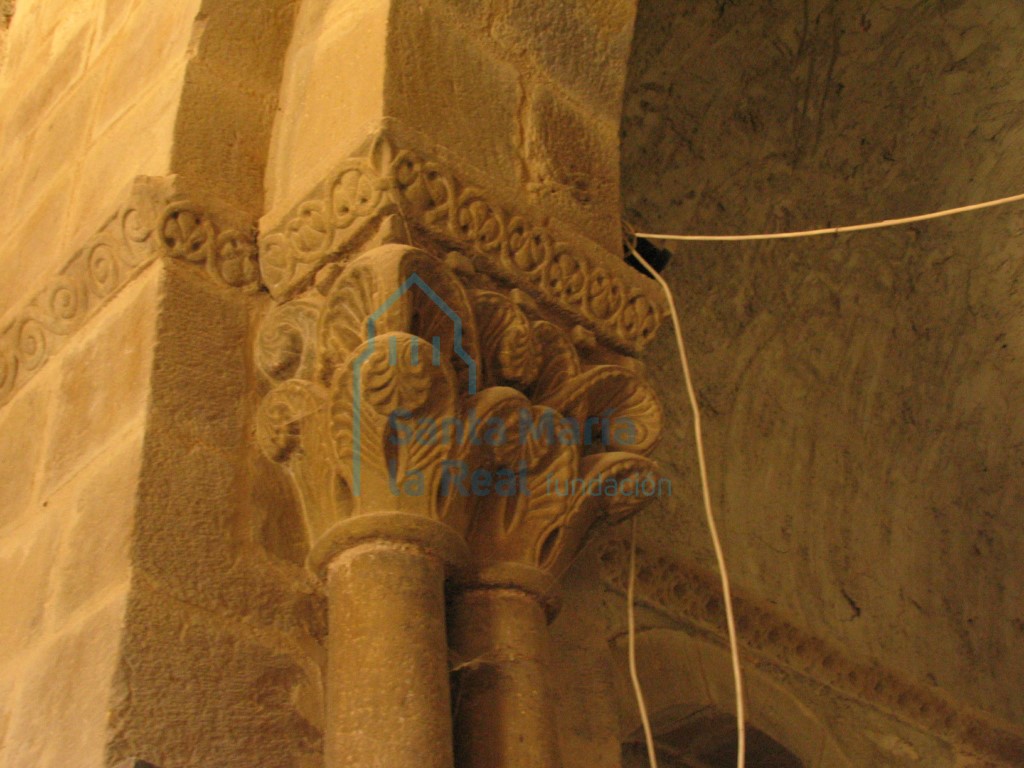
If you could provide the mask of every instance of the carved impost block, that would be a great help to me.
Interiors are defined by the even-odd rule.
[[[559,228],[536,211],[514,211],[495,196],[466,181],[467,175],[420,151],[396,146],[396,141],[384,130],[372,135],[358,155],[344,162],[260,239],[260,265],[263,281],[275,298],[285,300],[303,291],[326,263],[343,263],[367,247],[390,216],[400,216],[417,240],[439,250],[456,249],[465,254],[477,271],[489,275],[507,290],[516,287],[562,317],[567,325],[581,324],[608,345],[626,352],[637,352],[653,337],[667,310],[656,285],[622,264],[621,254],[611,254],[582,235]]]
[[[326,264],[308,290],[270,308],[259,332],[255,357],[267,389],[257,417],[257,438],[264,452],[288,471],[303,510],[314,568],[346,541],[372,535],[372,522],[431,520],[468,542],[472,567],[463,570],[466,583],[517,581],[527,591],[567,567],[595,523],[622,520],[650,498],[657,467],[645,456],[660,435],[662,412],[638,362],[601,345],[583,327],[567,327],[562,318],[519,290],[503,290],[459,252],[434,255],[408,246],[390,244],[368,250],[342,267]],[[379,528],[377,538],[394,535]]]

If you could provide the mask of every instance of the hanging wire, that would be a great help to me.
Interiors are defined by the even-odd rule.
[[[637,669],[636,656],[635,592],[636,562],[636,537],[637,519],[635,515],[632,520],[628,583],[627,590],[628,661],[629,671],[640,715],[646,743],[650,768],[657,768],[658,764],[652,730]]]
[[[626,244],[633,256],[659,284],[665,294],[669,307],[693,418],[694,431],[704,508],[721,577],[735,690],[738,740],[737,768],[744,768],[746,747],[746,721],[742,676],[729,577],[713,511],[707,471],[700,412],[692,379],[679,317],[671,290],[662,276],[652,268],[636,249],[635,240],[639,235],[632,234],[632,228],[625,224],[627,229]],[[631,612],[633,601],[630,594],[629,601]],[[631,555],[631,584],[632,576],[633,559]],[[638,701],[642,699],[638,691]],[[631,643],[633,630],[631,626]]]
[[[727,242],[800,238],[853,232],[897,226],[961,214],[998,206],[1024,201],[1024,193],[990,201],[919,215],[894,219],[888,219],[871,223],[788,232],[738,235],[687,235],[652,233],[635,233],[632,237],[639,238],[680,241]]]

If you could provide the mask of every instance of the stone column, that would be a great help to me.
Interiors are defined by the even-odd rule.
[[[553,699],[548,684],[550,669],[547,623],[553,611],[549,596],[553,582],[538,570],[522,579],[495,580],[491,585],[480,582],[461,585],[452,601],[449,636],[460,661],[455,668],[455,698],[456,765],[477,768],[503,768],[507,766],[534,766],[538,768],[554,768],[561,764]],[[537,585],[543,585],[543,593],[538,595]]]
[[[460,403],[460,378],[471,380],[474,332],[461,285],[426,253],[398,245],[371,249],[299,299],[273,307],[264,322],[257,347],[257,361],[270,385],[260,406],[257,437],[265,453],[289,472],[304,515],[310,547],[308,566],[324,582],[330,606],[326,680],[325,765],[329,768],[452,768],[453,754],[444,586],[447,572],[469,560],[462,532],[451,526],[462,519],[438,498],[441,465],[457,447],[448,441],[420,441],[404,434],[419,422],[452,419]],[[466,314],[466,322],[444,316],[441,307]],[[420,284],[428,286],[426,303],[423,294],[409,289]]]
[[[324,567],[329,601],[329,638],[327,672],[327,726],[325,736],[325,764],[334,768],[450,768],[453,762],[444,591],[446,564],[463,559],[464,545],[459,536],[439,522],[406,515],[371,515],[354,518],[338,527],[332,540],[334,553]]]
[[[611,361],[587,364],[570,340],[571,334],[552,325],[530,322],[531,304],[484,293],[475,295],[486,371],[504,381],[514,381],[531,396],[502,388],[505,405],[492,407],[488,414],[515,413],[515,425],[502,443],[476,457],[484,472],[516,467],[518,480],[514,495],[476,499],[467,535],[473,565],[459,575],[452,598],[449,636],[455,661],[456,768],[559,767],[561,763],[554,693],[549,686],[550,672],[548,623],[557,612],[557,580],[577,555],[590,530],[600,522],[616,522],[635,512],[645,499],[639,489],[654,486],[655,464],[636,451],[649,451],[660,430],[660,407],[637,369]],[[598,413],[608,419],[601,430],[595,428]]]

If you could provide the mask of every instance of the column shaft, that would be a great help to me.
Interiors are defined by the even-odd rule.
[[[373,541],[357,545],[338,554],[328,566],[329,626],[325,768],[451,768],[453,761],[449,679],[445,627],[444,565],[441,559],[411,544]]]
[[[537,768],[558,768],[560,761],[553,701],[547,682],[550,672],[547,620],[544,607],[535,596],[516,588],[466,588],[455,597],[451,615],[451,644],[463,666],[458,671],[455,701],[456,765],[460,768],[507,768],[514,766]]]

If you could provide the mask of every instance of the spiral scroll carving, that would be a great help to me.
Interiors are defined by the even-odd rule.
[[[202,265],[209,276],[220,284],[249,291],[259,288],[255,238],[236,228],[222,231],[212,216],[200,206],[187,200],[175,189],[173,179],[141,178],[137,180],[129,199],[33,298],[15,314],[0,333],[0,406],[7,401],[65,342],[66,338],[77,330],[105,303],[144,268],[158,258],[176,259]]]
[[[640,350],[654,335],[665,313],[657,294],[645,292],[647,287],[600,264],[615,256],[561,242],[553,231],[524,215],[509,213],[482,189],[465,184],[454,170],[417,152],[396,148],[384,132],[375,136],[365,156],[350,159],[316,188],[311,197],[298,205],[286,221],[260,239],[260,266],[264,282],[274,297],[285,300],[303,288],[322,265],[360,246],[369,230],[386,214],[399,212],[439,244],[458,248],[472,254],[479,269],[512,283],[552,307],[573,315],[613,346],[628,351]]]

